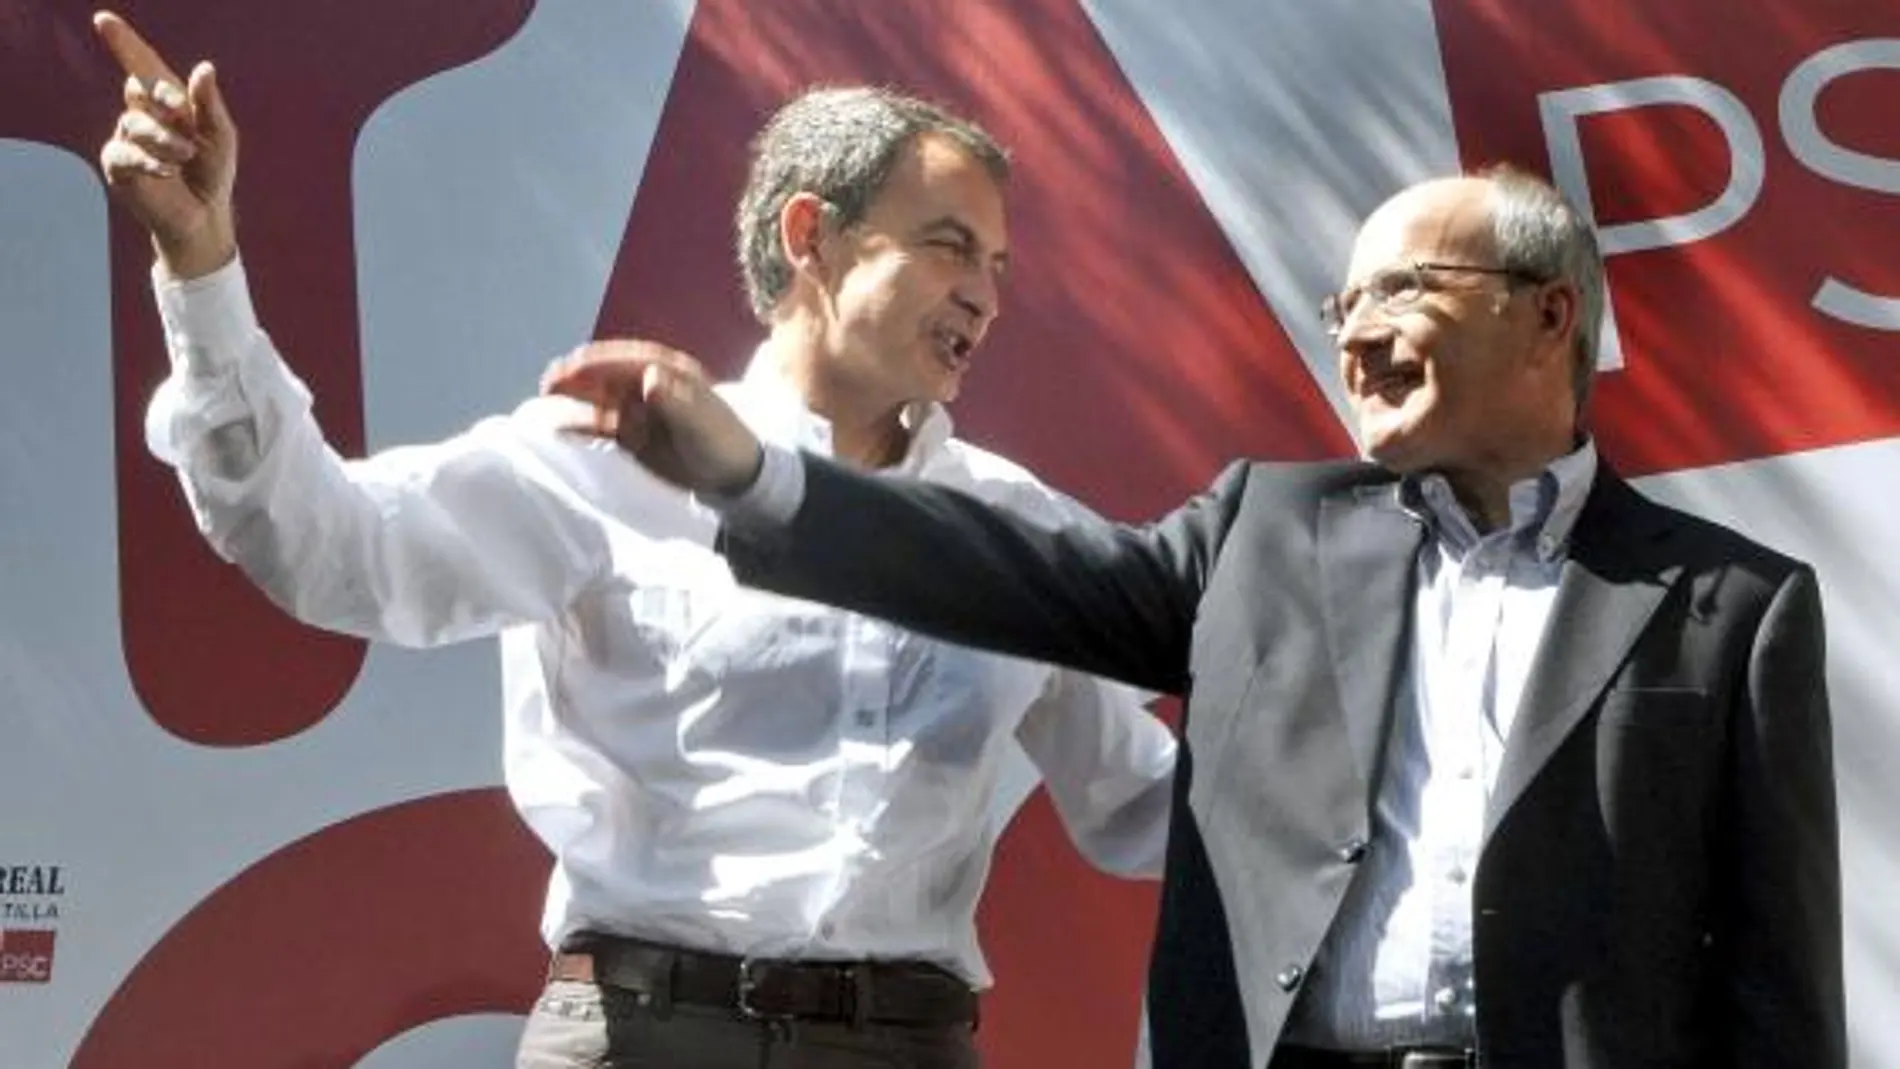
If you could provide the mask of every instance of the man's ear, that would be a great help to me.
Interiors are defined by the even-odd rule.
[[[811,192],[798,192],[789,198],[779,214],[778,225],[782,253],[795,274],[825,270],[825,242],[831,231],[830,219],[834,209],[824,200]]]
[[[1580,329],[1581,295],[1575,284],[1567,280],[1559,280],[1541,287],[1535,297],[1539,330],[1554,340],[1564,340],[1563,350],[1567,352],[1572,348],[1568,340]]]

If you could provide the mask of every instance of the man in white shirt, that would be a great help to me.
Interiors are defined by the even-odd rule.
[[[147,414],[151,450],[177,468],[198,523],[213,546],[298,619],[336,631],[415,646],[502,635],[507,782],[522,815],[556,857],[542,930],[555,950],[549,985],[523,1036],[521,1066],[974,1066],[975,992],[989,983],[972,920],[993,845],[990,800],[1012,736],[1039,766],[1074,840],[1098,866],[1125,875],[1157,875],[1166,839],[1174,740],[1129,691],[1088,676],[961,648],[848,613],[740,589],[711,545],[717,518],[606,443],[558,432],[576,411],[545,397],[444,441],[344,461],[323,442],[305,391],[255,320],[234,235],[235,130],[208,63],[181,80],[122,20],[102,14],[96,26],[127,74],[126,108],[100,158],[110,190],[153,234],[156,287],[174,367]],[[1014,464],[955,439],[945,411],[995,315],[1006,252],[1003,151],[977,127],[886,90],[812,91],[783,107],[760,133],[739,214],[740,265],[767,338],[726,398],[762,439],[953,486],[1061,525],[1083,511]]]

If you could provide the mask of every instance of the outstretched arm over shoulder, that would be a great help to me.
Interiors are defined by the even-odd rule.
[[[1188,686],[1189,648],[1203,588],[1233,517],[1245,481],[1246,465],[1236,462],[1206,491],[1154,524],[1138,527],[1087,520],[1055,528],[953,489],[861,474],[815,456],[797,459],[798,505],[789,522],[775,523],[731,512],[718,542],[742,582],[774,592],[838,605],[960,643],[1078,668],[1158,692],[1183,694]],[[768,453],[761,482],[784,470],[783,455]]]
[[[727,516],[720,543],[742,583],[862,612],[955,642],[1074,667],[1161,692],[1186,692],[1189,654],[1199,602],[1246,485],[1248,465],[1232,464],[1208,491],[1146,528],[1085,521],[1052,530],[1044,523],[950,488],[860,474],[825,460],[765,447],[715,394],[702,367],[689,356],[648,341],[621,339],[592,344],[547,369],[542,391],[581,401],[593,414],[580,430],[612,439],[655,475],[714,502]]]

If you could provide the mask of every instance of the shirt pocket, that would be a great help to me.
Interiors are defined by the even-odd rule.
[[[677,672],[680,662],[702,644],[700,639],[725,613],[741,590],[721,563],[681,559],[664,581],[635,582],[621,575],[592,589],[573,606],[572,616],[584,657],[596,672],[625,679],[651,680]]]
[[[675,670],[707,675],[737,685],[761,677],[833,676],[838,671],[842,641],[841,612],[817,605],[736,587],[665,592],[663,596],[648,595],[652,616],[664,624]]]

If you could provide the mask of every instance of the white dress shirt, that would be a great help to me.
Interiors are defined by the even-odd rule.
[[[1373,843],[1323,946],[1285,1033],[1289,1042],[1334,1049],[1364,1050],[1409,1043],[1473,1044],[1472,891],[1488,802],[1536,650],[1546,630],[1573,525],[1596,473],[1595,445],[1588,442],[1535,476],[1509,488],[1509,526],[1481,535],[1440,474],[1401,481],[1401,500],[1431,532],[1418,556],[1410,660],[1396,692],[1394,731],[1374,814]]]
[[[948,967],[980,988],[991,980],[976,941],[974,911],[994,846],[989,807],[1012,736],[1037,764],[1074,841],[1097,866],[1122,875],[1157,875],[1165,844],[1174,738],[1129,689],[1071,672],[937,642],[858,615],[739,588],[712,546],[717,518],[607,444],[554,431],[560,402],[543,398],[444,441],[344,461],[327,446],[310,413],[310,397],[257,324],[241,263],[188,283],[154,279],[174,369],[148,408],[148,446],[177,469],[198,524],[214,548],[298,619],[331,630],[415,647],[501,634],[507,785],[524,819],[556,857],[542,929],[550,944],[579,929],[612,931],[712,951],[763,957],[923,959]],[[1083,511],[1014,464],[955,439],[942,406],[921,405],[906,413],[913,439],[897,471],[958,487],[1059,524]],[[829,455],[829,427],[765,361],[756,358],[742,383],[721,389],[764,440]]]

